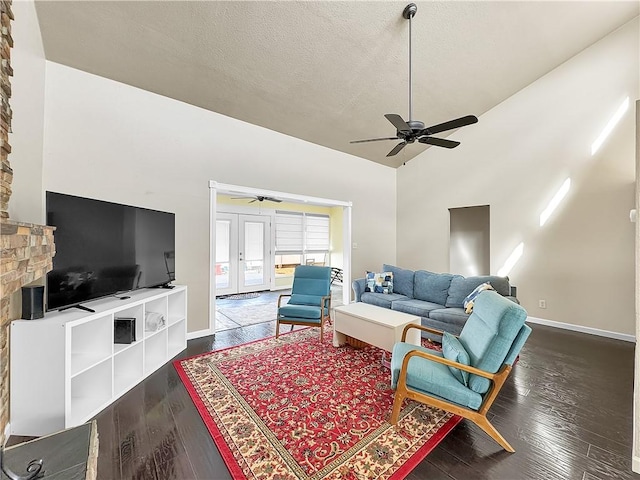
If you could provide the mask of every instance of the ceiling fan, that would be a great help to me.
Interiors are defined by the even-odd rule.
[[[428,127],[427,128],[423,122],[412,119],[412,83],[411,60],[411,20],[415,15],[417,11],[417,7],[413,2],[405,7],[403,13],[403,17],[409,21],[409,120],[405,121],[399,114],[384,114],[385,118],[395,127],[397,131],[395,137],[375,138],[371,139],[351,141],[352,144],[388,140],[402,140],[387,155],[387,157],[393,156],[397,154],[407,145],[416,142],[447,148],[454,148],[458,146],[460,142],[434,137],[431,135],[473,124],[478,122],[477,116],[469,115]]]
[[[273,202],[280,203],[283,201],[282,200],[274,197],[258,195],[254,195],[256,196],[236,197],[232,197],[232,199],[253,199],[247,203],[249,203],[268,201]]]

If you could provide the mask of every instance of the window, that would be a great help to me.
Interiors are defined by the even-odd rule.
[[[327,215],[276,211],[276,228],[275,235],[276,239],[275,256],[276,274],[291,274],[296,265],[304,264],[321,265],[328,264],[330,241],[330,217]]]

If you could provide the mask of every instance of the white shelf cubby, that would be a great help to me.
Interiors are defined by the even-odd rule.
[[[167,350],[167,329],[165,328],[145,340],[144,363],[144,372],[147,373],[154,371],[167,361],[168,357]]]
[[[176,292],[176,293],[168,297],[168,324],[171,325],[186,319],[187,293],[185,289],[184,291]]]
[[[109,314],[96,317],[81,323],[74,325],[70,328],[71,340],[71,357],[70,361],[71,375],[75,375],[112,356],[113,332],[113,315]]]
[[[114,392],[116,396],[119,396],[127,391],[132,387],[138,383],[139,379],[144,376],[143,349],[143,342],[138,341],[129,346],[131,347],[114,355]]]
[[[183,346],[186,342],[186,319],[184,318],[168,326],[168,357],[172,358],[185,349]]]
[[[113,395],[112,358],[108,358],[77,375],[71,379],[70,403],[65,428],[68,428],[77,424],[82,423],[82,419],[94,415],[111,402]]]

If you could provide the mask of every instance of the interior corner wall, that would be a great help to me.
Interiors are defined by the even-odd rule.
[[[12,35],[15,43],[11,53],[11,61],[14,72],[12,80],[12,95],[10,103],[13,112],[12,121],[12,132],[9,139],[12,149],[9,159],[13,171],[12,194],[9,205],[9,215],[12,220],[38,224],[44,223],[43,164],[44,110],[46,61],[34,2],[29,0],[13,2],[12,9],[15,19],[12,25]]]
[[[638,97],[638,22],[636,18],[481,116],[478,123],[455,132],[450,138],[463,142],[455,151],[432,147],[398,169],[398,264],[409,267],[446,272],[449,246],[448,208],[475,205],[491,205],[491,272],[495,274],[520,242],[524,242],[524,253],[509,275],[512,283],[518,287],[518,296],[530,316],[634,336],[634,226],[629,220],[629,212],[634,206],[635,163],[634,154],[634,115],[631,107],[596,154],[591,156],[591,145],[627,96],[632,107]],[[571,179],[571,187],[567,195],[544,226],[539,226],[539,217],[567,177]],[[537,308],[540,299],[546,300],[547,309]]]
[[[636,473],[640,473],[640,351],[636,343],[634,369],[633,434],[632,457],[632,470]],[[639,288],[640,284],[640,221],[636,215],[635,225],[635,281],[636,289],[635,291],[636,339],[640,338],[640,292]],[[635,156],[636,160],[635,195],[635,204],[636,214],[640,211],[640,99],[635,104],[636,134],[636,141]]]
[[[193,332],[208,329],[209,255],[209,180],[226,183],[353,202],[352,237],[360,246],[352,255],[352,270],[359,273],[396,259],[396,170],[391,168],[205,110],[171,99],[55,63],[47,62],[45,104],[44,189],[172,212],[176,213],[176,283],[188,285],[189,291],[188,331]],[[372,192],[385,191],[385,202],[372,202]]]

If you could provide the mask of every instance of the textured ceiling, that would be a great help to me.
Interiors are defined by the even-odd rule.
[[[47,59],[208,109],[225,115],[390,166],[399,166],[430,146],[411,144],[395,157],[384,156],[397,142],[391,141],[351,145],[349,140],[395,136],[395,129],[382,115],[395,112],[408,119],[408,21],[401,17],[407,2],[296,2],[144,1],[120,2],[40,0],[36,4]],[[638,1],[571,2],[437,1],[417,2],[418,12],[413,21],[413,118],[430,125],[468,114],[482,114],[639,14]]]

